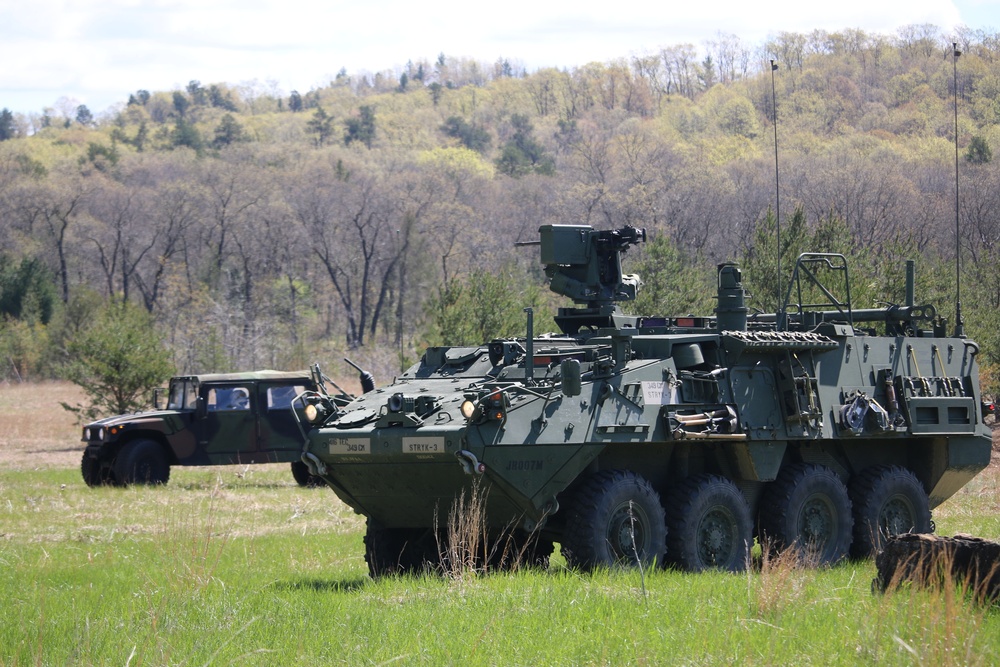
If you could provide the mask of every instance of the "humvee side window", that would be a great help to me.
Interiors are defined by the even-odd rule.
[[[208,390],[206,399],[207,409],[210,411],[224,411],[249,410],[249,390],[245,387],[238,386],[236,387],[213,387]]]
[[[167,410],[195,409],[197,402],[197,384],[192,381],[178,381],[170,384]]]
[[[305,390],[305,386],[295,385],[293,386],[278,386],[268,387],[267,392],[267,410],[284,410],[290,408],[294,398]]]

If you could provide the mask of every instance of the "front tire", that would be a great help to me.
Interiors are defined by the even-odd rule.
[[[647,480],[628,470],[611,470],[600,472],[590,477],[574,495],[569,507],[562,546],[564,554],[570,566],[588,570],[598,567],[649,565],[662,561],[666,547],[666,528],[664,511],[659,496]]]
[[[145,439],[131,441],[120,450],[114,465],[115,477],[122,485],[139,484],[158,485],[167,483],[170,475],[170,465],[164,450],[156,441]]]
[[[111,469],[100,461],[84,453],[81,462],[81,473],[84,481],[89,487],[110,486],[115,484],[114,474]]]
[[[389,576],[418,573],[437,567],[440,563],[436,541],[432,531],[428,529],[396,528],[385,528],[369,519],[364,539],[365,549],[365,559],[369,568],[369,575],[373,579]]]
[[[293,461],[291,464],[291,472],[297,484],[301,487],[319,487],[325,485],[325,481],[320,477],[310,474],[307,465],[301,461]]]
[[[854,514],[854,540],[851,551],[851,557],[859,559],[874,556],[882,547],[887,538],[906,533],[932,533],[932,526],[928,495],[914,473],[900,466],[875,466],[864,471],[851,480],[849,495],[852,501]]]
[[[761,500],[759,519],[761,536],[767,546],[775,549],[794,548],[801,550],[808,561],[819,565],[834,565],[846,556],[852,541],[852,525],[851,504],[846,487],[832,470],[824,466],[809,464],[789,465],[780,471],[776,480],[768,485]]]
[[[734,572],[744,571],[753,537],[753,529],[749,506],[744,495],[730,480],[712,475],[700,475],[686,480],[668,496],[668,562],[686,571],[697,572],[714,568]]]

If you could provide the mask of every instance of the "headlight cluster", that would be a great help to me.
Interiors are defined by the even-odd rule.
[[[501,391],[495,391],[482,398],[474,396],[467,396],[463,402],[460,409],[462,416],[468,421],[503,421],[506,416],[507,400],[505,394]]]
[[[88,427],[83,428],[83,440],[88,441],[93,440],[104,441],[106,434],[105,427]]]

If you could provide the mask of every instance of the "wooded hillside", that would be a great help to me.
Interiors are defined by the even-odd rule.
[[[383,382],[432,342],[461,342],[523,332],[523,307],[546,313],[552,305],[534,248],[514,249],[514,242],[534,239],[541,223],[647,227],[652,241],[625,261],[647,284],[637,309],[650,313],[711,312],[716,262],[739,260],[761,310],[774,309],[775,142],[771,60],[777,105],[783,268],[803,249],[844,252],[851,257],[855,305],[903,300],[903,261],[918,259],[918,301],[932,303],[953,323],[955,295],[955,73],[957,80],[963,311],[967,333],[983,344],[987,363],[1000,362],[1000,166],[991,153],[1000,143],[1000,34],[967,29],[954,39],[933,26],[911,26],[892,37],[855,31],[783,34],[763,45],[749,46],[727,35],[701,49],[682,44],[642,56],[560,70],[518,71],[505,60],[490,65],[444,56],[394,72],[341,74],[326,87],[283,95],[264,86],[190,83],[183,91],[135,91],[121,107],[97,118],[84,105],[27,117],[4,111],[0,120],[0,291],[2,375],[13,378],[58,375],[70,341],[108,301],[128,301],[151,312],[179,370],[194,372],[260,368],[300,368],[315,360],[336,368],[345,353],[374,368]],[[963,54],[953,63],[952,41]]]

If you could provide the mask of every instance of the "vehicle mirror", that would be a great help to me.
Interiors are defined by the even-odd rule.
[[[581,365],[579,359],[569,359],[565,359],[560,362],[560,373],[562,380],[562,392],[565,396],[570,397],[577,396],[582,392]]]

